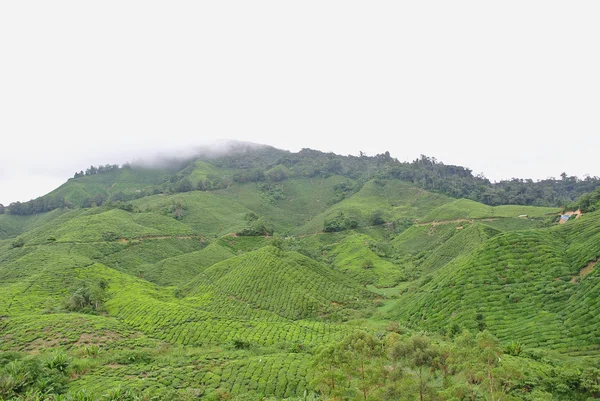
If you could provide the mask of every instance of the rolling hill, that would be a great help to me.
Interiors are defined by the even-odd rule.
[[[318,399],[336,395],[328,379],[337,378],[340,399],[398,399],[398,388],[416,398],[420,371],[411,354],[436,351],[429,361],[431,399],[462,400],[471,395],[485,399],[489,377],[470,376],[468,365],[479,353],[464,351],[492,335],[499,344],[496,353],[509,364],[496,367],[495,374],[506,374],[511,365],[521,372],[506,379],[510,399],[584,400],[593,395],[593,373],[600,362],[597,261],[600,256],[600,212],[585,212],[582,217],[557,224],[562,208],[540,196],[535,207],[528,200],[505,205],[480,203],[486,197],[456,188],[477,186],[482,194],[492,187],[455,166],[432,164],[425,159],[406,165],[381,154],[374,157],[341,156],[308,150],[292,153],[268,147],[243,147],[230,154],[206,156],[150,168],[138,166],[109,167],[80,174],[52,192],[29,203],[10,206],[0,217],[0,399],[44,399],[54,393],[60,399],[242,399]],[[365,376],[356,376],[357,363],[380,385],[367,394]]]

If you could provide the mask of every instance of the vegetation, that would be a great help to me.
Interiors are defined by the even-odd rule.
[[[593,192],[584,194],[575,202],[573,204],[569,205],[569,209],[575,210],[578,209],[584,212],[591,212],[595,211],[600,210],[600,188],[596,188]]]
[[[535,182],[515,180],[493,184],[462,167],[448,166],[425,156],[411,163],[399,163],[386,153],[372,157],[339,156],[305,149],[297,153],[240,145],[232,154],[200,157],[149,169],[130,165],[89,168],[46,196],[0,210],[0,400],[399,400],[587,400],[600,395],[599,299],[600,216],[596,178],[577,179],[563,174],[560,179]],[[564,206],[583,210],[583,216],[557,224]]]
[[[361,152],[360,157],[343,156],[306,149],[293,153],[266,146],[251,146],[241,143],[234,147],[230,153],[216,157],[199,154],[188,160],[165,160],[160,167],[145,167],[128,164],[118,165],[93,166],[75,173],[73,179],[49,194],[27,202],[14,202],[7,207],[9,213],[20,215],[31,215],[62,208],[87,207],[99,206],[108,200],[115,202],[129,201],[156,194],[184,193],[196,190],[207,191],[226,189],[236,183],[272,183],[283,182],[290,178],[325,178],[336,175],[345,177],[354,182],[338,188],[338,201],[374,177],[380,180],[397,179],[427,190],[441,193],[454,198],[465,198],[493,206],[506,204],[562,207],[600,186],[600,178],[587,176],[582,179],[562,173],[559,179],[551,178],[535,182],[530,179],[513,179],[492,183],[482,175],[473,176],[472,171],[462,166],[446,165],[432,157],[423,156],[411,162],[400,162],[390,156],[389,152],[369,157]]]

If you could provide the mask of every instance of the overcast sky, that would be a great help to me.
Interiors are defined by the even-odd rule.
[[[424,153],[446,163],[464,165],[493,180],[515,177],[540,179],[566,172],[571,175],[600,175],[600,1],[589,1],[321,1],[65,1],[0,1],[0,204],[26,200],[45,194],[91,164],[120,163],[161,150],[177,149],[220,138],[245,140],[295,151],[305,147],[345,154],[389,152],[400,160],[412,160]]]

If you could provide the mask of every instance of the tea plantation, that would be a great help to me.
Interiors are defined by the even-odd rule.
[[[438,184],[446,169],[420,160],[407,166],[385,157],[345,157],[306,150],[293,154],[260,147],[231,156],[199,158],[166,167],[109,166],[80,173],[53,192],[30,203],[10,205],[0,217],[0,400],[447,400],[588,400],[600,395],[600,271],[596,264],[600,256],[600,211],[589,205],[592,195],[583,196],[589,212],[558,225],[562,208],[539,197],[538,203],[486,204],[467,188],[487,183],[444,175],[456,186],[446,190]]]

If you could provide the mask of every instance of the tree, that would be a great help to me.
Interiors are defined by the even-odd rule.
[[[265,175],[267,180],[273,182],[277,182],[282,181],[288,178],[288,169],[283,166],[279,165],[268,171]]]
[[[502,363],[502,347],[499,342],[490,332],[486,330],[477,334],[476,339],[478,357],[478,361],[486,375],[486,382],[490,396],[490,401],[501,401],[506,394],[516,385],[515,380],[519,379],[523,376],[522,371],[512,366],[504,366]]]
[[[360,398],[364,401],[371,399],[380,399],[371,397],[375,390],[382,386],[381,379],[382,369],[383,344],[374,336],[363,331],[354,331],[346,336],[341,342],[323,347],[316,355],[313,362],[317,372],[313,385],[322,393],[328,395],[334,399],[346,399],[350,396]]]
[[[105,290],[108,286],[107,281],[102,279],[97,282],[80,282],[75,284],[71,289],[71,295],[64,300],[64,308],[70,311],[88,313],[96,313],[101,310],[103,304],[106,299],[106,295]]]
[[[176,191],[179,192],[188,192],[194,190],[192,182],[187,178],[185,178],[178,183]]]
[[[85,174],[86,176],[98,174],[96,173],[98,172],[97,168],[92,165],[87,170],[86,168]]]
[[[382,355],[382,344],[373,336],[363,331],[355,331],[344,338],[339,347],[341,359],[345,361],[345,369],[347,376],[356,380],[364,401],[366,401],[369,395],[379,384],[380,369],[379,368],[378,360]]]
[[[470,399],[473,401],[479,398],[480,393],[479,388],[484,379],[483,369],[476,362],[478,355],[475,339],[468,330],[464,330],[455,340],[456,347],[450,361],[451,366],[456,370],[462,371],[466,382],[459,385],[459,388],[466,386],[466,393],[470,394]]]
[[[390,352],[391,358],[395,360],[402,359],[406,361],[416,372],[418,377],[419,397],[420,401],[423,401],[429,389],[429,384],[434,375],[439,369],[439,353],[437,348],[431,345],[428,338],[421,336],[414,336],[407,342],[400,342],[394,345]]]
[[[485,318],[483,314],[479,313],[477,313],[475,318],[477,325],[478,330],[480,331],[484,331],[486,328]]]
[[[385,221],[383,217],[383,213],[381,210],[377,209],[378,210],[373,211],[370,217],[370,224],[373,225],[380,225],[385,223]]]
[[[600,369],[595,367],[591,367],[584,370],[581,376],[581,387],[587,391],[588,391],[597,399],[600,395]]]
[[[343,357],[340,353],[337,344],[330,344],[323,347],[316,353],[312,363],[316,372],[315,377],[312,383],[316,390],[322,393],[333,397],[334,401],[342,399],[349,381],[348,377],[342,372],[342,367],[345,363]]]

